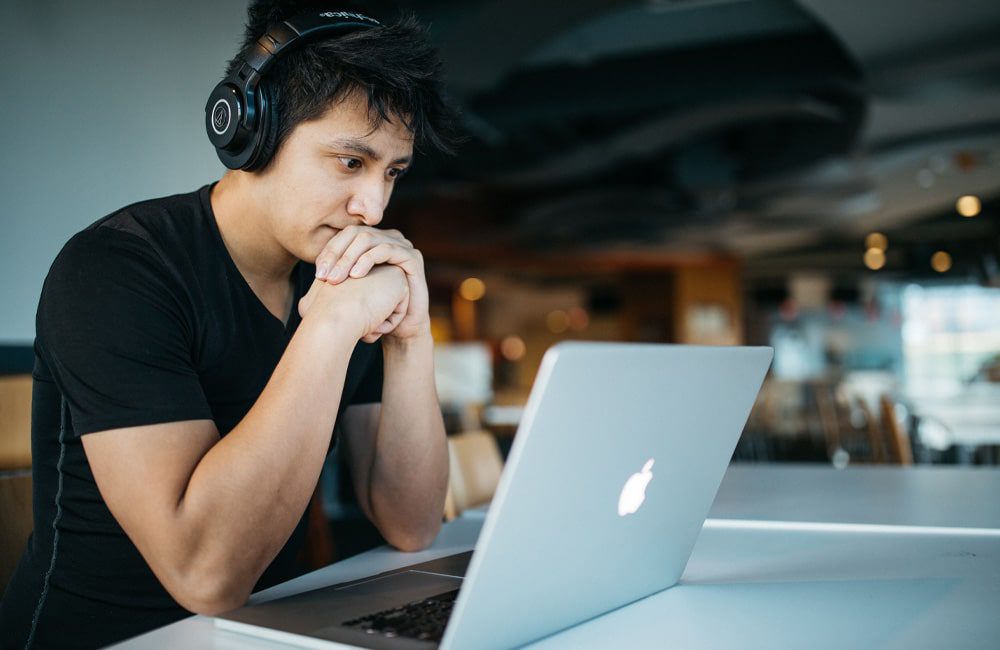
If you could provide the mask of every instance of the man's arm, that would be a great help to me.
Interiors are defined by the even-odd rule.
[[[308,310],[260,397],[241,422],[221,441],[213,422],[206,420],[173,423],[103,431],[81,437],[96,483],[113,515],[142,554],[162,584],[183,607],[197,613],[215,614],[244,604],[259,577],[286,542],[303,512],[315,487],[329,443],[351,353],[359,337],[377,327],[405,296],[406,284],[401,271],[386,266],[376,279],[334,286],[317,283],[311,293]]]
[[[448,455],[444,428],[433,375],[433,341],[428,330],[425,335],[404,339],[385,337],[382,342],[385,361],[382,404],[350,406],[345,412],[342,425],[342,438],[360,506],[390,544],[404,551],[415,551],[429,545],[440,530],[448,479]]]
[[[433,371],[433,342],[430,332],[429,299],[422,255],[399,231],[356,226],[343,229],[329,241],[317,259],[317,265],[329,270],[318,278],[332,284],[361,277],[384,265],[393,265],[405,271],[409,290],[404,316],[388,320],[378,331],[383,335],[384,369],[383,400],[376,433],[372,435],[373,407],[368,407],[366,415],[345,416],[347,454],[358,499],[365,513],[391,544],[403,550],[417,550],[429,544],[440,529],[448,479],[448,452]]]

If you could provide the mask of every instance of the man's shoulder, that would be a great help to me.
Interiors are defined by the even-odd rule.
[[[90,232],[100,238],[114,232],[123,233],[139,238],[157,250],[174,247],[186,250],[210,233],[209,215],[205,204],[209,188],[205,186],[195,191],[140,201],[121,208],[95,221],[79,234]]]
[[[63,290],[83,284],[115,282],[121,284],[141,282],[144,277],[155,276],[160,283],[165,282],[186,284],[196,280],[199,275],[212,270],[204,265],[220,264],[219,260],[209,261],[218,248],[203,201],[207,200],[208,185],[196,191],[137,202],[108,214],[72,236],[61,249],[52,264],[43,287],[43,296],[56,286]]]
[[[171,266],[180,258],[187,258],[200,249],[214,249],[211,216],[205,203],[208,199],[209,185],[192,192],[150,199],[131,204],[105,215],[71,237],[57,255],[51,270],[67,265],[74,266],[84,262],[92,263],[100,258],[109,263],[131,261],[137,256],[149,258]]]

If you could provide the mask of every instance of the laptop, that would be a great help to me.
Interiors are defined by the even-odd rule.
[[[217,627],[307,647],[420,648],[509,648],[532,642],[672,586],[682,574],[773,356],[771,347],[709,347],[651,344],[564,342],[546,352],[474,551],[238,609],[216,618]]]

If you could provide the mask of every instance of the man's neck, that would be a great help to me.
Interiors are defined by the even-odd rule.
[[[256,199],[251,182],[244,173],[228,171],[212,190],[210,201],[224,243],[237,268],[251,286],[270,287],[287,285],[297,260],[271,236],[267,214],[262,211],[263,202]]]

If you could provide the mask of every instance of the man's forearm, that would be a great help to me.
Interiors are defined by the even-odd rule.
[[[371,512],[377,526],[389,543],[403,550],[417,550],[429,544],[440,530],[448,478],[448,455],[444,427],[434,380],[433,359],[433,341],[429,331],[421,335],[403,340],[387,337],[383,343],[385,364],[382,405],[369,488]]]
[[[216,583],[205,589],[208,594],[218,592],[220,601],[231,599],[233,607],[243,602],[259,577],[284,544],[300,518],[315,487],[329,444],[348,362],[356,340],[351,336],[337,330],[321,321],[304,320],[259,398],[238,426],[209,450],[197,465],[178,509],[178,520],[191,534],[192,571],[205,573]]]

